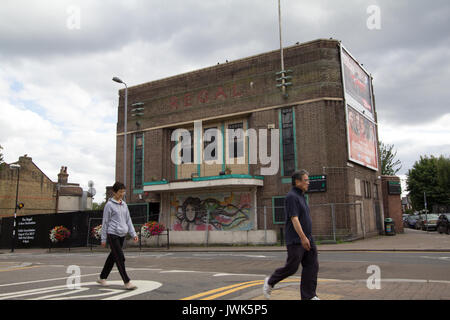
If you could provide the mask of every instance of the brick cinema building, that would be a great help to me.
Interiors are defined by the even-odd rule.
[[[339,40],[319,40],[284,48],[286,95],[280,88],[281,57],[278,50],[135,86],[128,88],[127,143],[127,203],[148,203],[149,211],[171,230],[170,241],[176,243],[273,243],[281,238],[284,224],[283,201],[286,194],[291,188],[291,175],[294,170],[307,169],[311,179],[308,197],[313,223],[313,233],[316,239],[333,240],[367,237],[379,234],[383,229],[383,211],[381,201],[381,184],[379,168],[377,121],[371,77],[343,46]],[[125,89],[119,91],[116,155],[116,179],[123,181],[124,107]],[[261,155],[262,145],[267,145],[267,152]],[[204,135],[211,129],[215,134]],[[182,132],[190,132],[189,137]]]

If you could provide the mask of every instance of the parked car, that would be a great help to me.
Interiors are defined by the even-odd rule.
[[[409,215],[406,220],[406,226],[410,228],[415,228],[415,226],[416,222],[419,217],[419,215]]]
[[[413,228],[417,230],[421,230],[421,226],[422,222],[425,218],[425,214],[418,214],[417,217],[416,221]]]
[[[409,216],[409,214],[403,214],[402,217],[403,226],[405,227],[409,226],[407,224],[407,219]]]
[[[437,224],[437,229],[439,233],[445,233],[450,234],[450,213],[440,214]]]
[[[438,214],[421,214],[419,218],[416,223],[415,227],[416,229],[420,229],[426,231],[433,230],[437,230],[437,223],[439,216]]]

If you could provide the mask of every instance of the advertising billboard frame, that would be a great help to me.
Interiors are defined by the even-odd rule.
[[[345,110],[347,141],[348,159],[353,162],[362,166],[366,167],[375,171],[379,171],[379,166],[378,133],[378,125],[375,120],[375,106],[373,94],[372,78],[370,74],[340,42],[341,76],[342,80]],[[349,124],[349,107],[356,111],[361,116],[365,119],[371,122],[374,126],[375,131],[374,135],[375,143],[375,149],[376,167],[370,165],[353,157],[352,156],[352,147],[350,139]],[[367,76],[369,80],[370,100],[372,111],[370,112],[360,103],[347,92],[345,77],[345,71],[343,57],[344,53],[348,55],[360,68]]]
[[[347,137],[348,155],[348,159],[351,161],[363,166],[371,169],[375,171],[379,171],[378,153],[378,149],[377,128],[377,124],[373,121],[367,117],[366,117],[356,109],[347,103],[345,108],[346,124]],[[359,160],[352,156],[352,150],[353,152],[352,145],[351,134],[349,130],[349,126],[350,124],[348,116],[349,114],[349,108],[350,108],[366,121],[373,125],[374,135],[374,151],[375,151],[374,155],[375,159],[376,167],[372,166],[365,162]]]
[[[375,121],[375,115],[373,94],[372,81],[372,76],[345,47],[341,43],[340,48],[341,61],[342,79],[344,91],[344,98],[347,104],[349,104],[358,111],[370,119],[370,120]],[[360,102],[351,94],[349,89],[346,83],[346,76],[344,60],[344,55],[347,55],[356,65],[365,76],[367,80],[368,92],[370,101],[367,102],[370,103],[370,110],[364,106],[364,103]],[[353,81],[361,84],[361,80],[357,79]],[[363,99],[363,97],[360,98]]]

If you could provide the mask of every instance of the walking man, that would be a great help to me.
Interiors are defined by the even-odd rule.
[[[103,286],[108,286],[106,280],[110,273],[115,263],[116,264],[124,284],[125,289],[132,290],[138,288],[131,283],[125,268],[125,257],[122,248],[125,237],[128,233],[134,238],[134,242],[139,241],[130,217],[130,213],[127,205],[123,200],[125,192],[125,187],[121,182],[116,182],[113,186],[113,196],[106,204],[103,212],[103,216],[101,238],[101,243],[102,247],[106,247],[106,240],[110,244],[111,252],[106,261],[97,283]]]
[[[277,283],[290,276],[296,273],[301,262],[302,268],[300,290],[301,300],[321,300],[316,296],[317,278],[319,268],[317,248],[312,237],[312,222],[308,205],[307,205],[304,194],[308,190],[309,182],[309,173],[305,170],[301,170],[293,173],[292,178],[292,188],[286,196],[284,205],[286,218],[285,227],[285,234],[287,249],[287,260],[285,266],[275,270],[273,274],[265,279],[263,291],[266,298],[270,300],[271,291]]]

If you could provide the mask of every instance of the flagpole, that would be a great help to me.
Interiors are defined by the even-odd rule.
[[[280,47],[281,63],[281,67],[282,75],[281,73],[282,79],[282,84],[281,89],[282,87],[283,96],[286,92],[285,80],[285,76],[284,69],[285,71],[284,64],[284,58],[282,42],[282,36],[281,17],[281,6],[280,1],[282,0],[278,0],[278,6],[279,26],[279,31]]]

